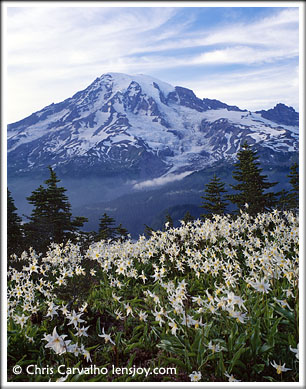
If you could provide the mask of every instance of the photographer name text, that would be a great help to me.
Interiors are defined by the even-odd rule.
[[[159,367],[157,368],[141,367],[133,365],[132,367],[119,367],[112,364],[111,368],[107,367],[99,367],[95,365],[91,365],[87,367],[77,368],[79,367],[68,367],[65,365],[60,365],[56,367],[50,367],[49,365],[45,367],[41,367],[34,364],[31,364],[22,369],[20,366],[16,365],[13,369],[14,374],[21,374],[24,369],[26,373],[30,375],[48,375],[50,376],[55,374],[66,375],[74,374],[95,375],[106,375],[110,374],[117,375],[127,375],[132,376],[145,374],[146,378],[147,376],[152,375],[176,374],[176,368],[166,367],[168,368]]]

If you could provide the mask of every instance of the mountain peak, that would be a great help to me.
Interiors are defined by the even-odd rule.
[[[154,77],[148,75],[142,74],[129,75],[124,73],[111,72],[107,73],[101,75],[97,80],[103,83],[113,83],[113,89],[117,91],[121,91],[127,89],[132,82],[136,83],[140,85],[144,93],[152,92],[154,85],[158,85],[162,92],[166,95],[173,91],[174,87],[171,85]]]
[[[97,78],[85,89],[59,103],[50,105],[22,120],[8,126],[8,170],[14,174],[38,171],[49,165],[70,175],[124,175],[134,179],[150,179],[158,177],[195,171],[222,160],[234,160],[241,143],[247,141],[269,151],[284,152],[297,150],[298,128],[292,127],[292,119],[298,115],[295,111],[281,104],[271,110],[254,113],[244,111],[216,100],[198,98],[192,90],[179,86],[174,87],[153,77],[141,74],[131,75],[120,73],[106,73]]]
[[[262,117],[280,124],[282,124],[294,126],[298,126],[299,124],[299,116],[298,112],[295,111],[293,107],[290,107],[282,103],[277,103],[274,108],[268,110],[256,111],[256,113],[260,113]]]

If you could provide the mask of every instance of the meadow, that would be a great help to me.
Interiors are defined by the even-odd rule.
[[[238,216],[215,216],[204,221],[182,222],[180,227],[153,232],[151,237],[141,236],[137,241],[95,242],[85,249],[81,244],[51,244],[46,254],[42,255],[31,249],[9,260],[8,274],[7,319],[8,341],[8,382],[46,381],[89,382],[167,381],[172,382],[200,381],[205,382],[271,382],[276,381],[299,382],[299,240],[298,217],[295,213],[277,211],[259,214],[254,218],[242,210]],[[16,374],[15,366],[21,367]]]

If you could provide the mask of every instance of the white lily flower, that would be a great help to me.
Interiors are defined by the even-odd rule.
[[[106,343],[110,342],[111,343],[115,345],[115,343],[111,338],[109,334],[106,334],[104,328],[102,330],[102,335],[97,335],[100,337],[104,338]]]
[[[193,382],[197,382],[200,381],[202,374],[201,376],[201,372],[193,371],[189,376],[191,381]]]

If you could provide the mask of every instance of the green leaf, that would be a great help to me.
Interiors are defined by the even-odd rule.
[[[247,337],[247,334],[243,333],[236,339],[234,346],[234,350],[236,350],[243,345],[245,345],[246,342],[245,341]]]
[[[144,346],[143,342],[139,341],[141,342],[136,342],[129,345],[125,348],[125,351],[128,352],[136,348],[144,348]]]
[[[167,364],[173,364],[182,368],[185,370],[186,366],[184,362],[183,361],[176,358],[168,357],[164,358],[163,357],[163,361]]]
[[[295,324],[295,317],[294,313],[277,305],[268,304],[275,310],[275,311],[284,317],[292,323],[290,324]]]
[[[264,376],[262,377],[271,382],[276,382],[276,381],[273,377],[269,376]]]
[[[129,359],[128,363],[127,368],[131,368],[134,360],[136,356],[136,353],[133,353]]]
[[[99,316],[96,323],[96,330],[98,334],[101,334],[102,333],[101,326],[101,320]]]
[[[273,347],[275,344],[276,336],[278,333],[277,329],[279,324],[282,320],[281,316],[280,318],[277,319],[274,324],[271,328],[268,333],[267,339],[269,346]]]
[[[142,324],[141,324],[137,326],[133,329],[133,333],[138,333],[136,332],[140,330],[143,331],[143,329],[144,325]]]
[[[157,347],[162,349],[168,352],[178,355],[185,355],[185,348],[180,346],[175,345],[174,343],[169,340],[163,338],[159,344],[157,344]]]
[[[115,339],[115,343],[117,346],[120,345],[122,334],[122,332],[117,332]]]
[[[266,344],[263,344],[259,350],[259,354],[262,354],[267,352],[268,351],[269,351],[275,347],[270,345],[269,345],[265,343]]]
[[[252,346],[252,352],[255,354],[257,354],[259,348],[261,343],[260,334],[260,319],[259,319],[256,324],[253,332],[250,338],[251,348]]]
[[[255,364],[257,365],[253,365],[252,368],[257,374],[259,374],[264,370],[265,366],[265,364]]]
[[[202,343],[200,341],[198,345],[197,356],[197,362],[198,366],[202,365],[203,364],[203,360],[206,353],[206,347],[203,347]]]
[[[86,350],[89,351],[94,349],[100,346],[100,344],[92,346],[89,347],[86,347]]]
[[[199,347],[201,344],[202,335],[202,331],[197,330],[196,335],[194,341],[191,346],[191,350],[192,350],[196,352],[198,351]]]
[[[271,329],[270,333],[272,333],[274,337],[277,334],[278,330],[279,329],[277,329],[280,322],[281,322],[282,318],[278,318],[275,322]]]
[[[226,370],[224,365],[223,354],[221,351],[219,354],[218,352],[219,356],[218,369],[220,373],[221,377],[222,375],[223,377]]]
[[[237,360],[235,364],[235,367],[239,367],[243,369],[246,369],[246,367],[245,363],[241,362],[243,361]],[[239,370],[241,370],[240,368]]]
[[[17,363],[16,361],[16,365],[20,365],[22,361],[26,358],[26,355],[24,355]]]
[[[16,365],[25,366],[32,364],[36,364],[36,360],[26,360],[22,358],[22,360],[20,360],[20,361],[16,363]]]
[[[238,349],[234,355],[231,361],[229,369],[229,372],[230,374],[233,368],[236,364],[242,354],[247,351],[248,347],[247,348],[243,346],[240,347],[240,349]]]

